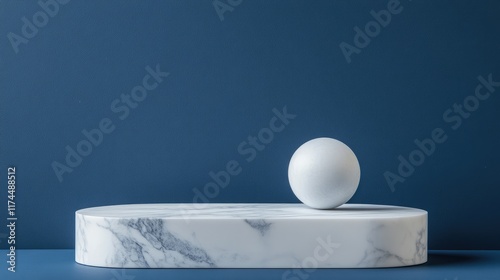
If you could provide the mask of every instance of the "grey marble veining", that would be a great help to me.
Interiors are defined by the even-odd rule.
[[[78,263],[95,266],[110,267],[134,267],[149,268],[172,267],[218,268],[271,267],[389,267],[421,264],[427,261],[427,212],[417,209],[392,206],[346,204],[335,210],[316,210],[300,204],[140,204],[108,206],[83,209],[76,212],[75,258]]]

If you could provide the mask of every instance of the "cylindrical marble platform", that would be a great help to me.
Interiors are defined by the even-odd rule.
[[[333,210],[322,210],[312,209],[302,204],[134,204],[89,208],[76,211],[75,260],[79,263],[93,266],[129,268],[345,268],[394,267],[415,265],[427,262],[427,211],[395,206],[347,204]]]

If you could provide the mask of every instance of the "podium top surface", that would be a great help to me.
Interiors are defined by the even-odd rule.
[[[327,210],[323,210],[313,209],[303,204],[296,203],[292,204],[278,203],[204,203],[197,204],[193,203],[180,204],[174,203],[166,203],[164,204],[130,204],[105,206],[88,208],[77,210],[75,214],[91,217],[127,219],[142,218],[177,219],[305,219],[379,219],[384,219],[414,217],[427,215],[426,211],[420,209],[396,206],[363,204],[345,204],[335,209]]]

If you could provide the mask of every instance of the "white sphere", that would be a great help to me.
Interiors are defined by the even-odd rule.
[[[345,203],[353,196],[357,189],[360,179],[360,168],[358,160],[352,150],[345,144],[337,140],[330,138],[316,138],[305,143],[298,148],[293,155],[290,161],[288,171],[288,176],[290,185],[294,193],[300,201],[312,208],[323,209],[331,209],[339,206]]]

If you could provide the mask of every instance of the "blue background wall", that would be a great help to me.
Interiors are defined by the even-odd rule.
[[[452,113],[453,121],[443,119],[443,114],[475,93],[479,75],[500,82],[500,5],[498,1],[400,1],[401,11],[363,48],[351,55],[349,64],[339,46],[343,41],[354,46],[355,26],[363,27],[374,19],[369,11],[387,9],[388,1],[244,1],[219,16],[211,1],[74,1],[59,5],[59,11],[25,44],[19,44],[17,54],[8,37],[9,32],[22,36],[23,16],[32,22],[34,14],[43,9],[34,1],[1,1],[0,6],[0,162],[0,201],[2,222],[6,218],[7,166],[17,167],[17,248],[72,248],[74,240],[74,210],[101,205],[129,203],[193,202],[194,187],[202,192],[204,185],[212,181],[209,172],[219,172],[231,160],[239,161],[242,171],[209,202],[298,202],[288,185],[287,164],[295,149],[307,140],[322,136],[334,137],[348,144],[357,154],[362,170],[361,184],[351,202],[403,205],[426,209],[429,213],[429,248],[434,249],[500,249],[500,212],[497,207],[500,196],[500,132],[500,86],[454,130],[458,113]],[[383,172],[398,173],[399,154],[406,158],[416,147],[413,140],[429,138],[435,128],[442,128],[448,138],[403,182],[397,183],[391,191]],[[85,137],[81,131],[95,129],[103,118],[109,118],[115,127],[72,172],[63,174],[60,183],[52,167],[54,160],[65,165],[66,145],[74,149]],[[113,101],[142,83],[146,65],[171,73],[123,120],[109,108]],[[296,117],[248,162],[249,155],[238,152],[238,145],[268,126],[275,108],[281,110],[284,106]],[[5,228],[0,238],[2,248],[6,247]]]

